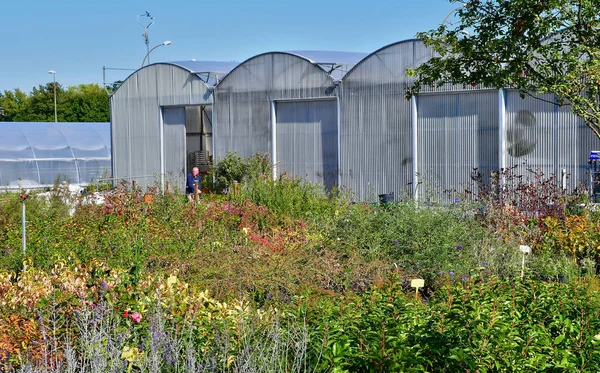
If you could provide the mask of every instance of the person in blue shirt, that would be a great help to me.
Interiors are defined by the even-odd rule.
[[[189,200],[193,200],[195,189],[195,183],[197,180],[198,184],[198,188],[200,189],[201,188],[202,178],[197,167],[194,167],[191,173],[187,175],[186,189],[186,193],[188,197]]]

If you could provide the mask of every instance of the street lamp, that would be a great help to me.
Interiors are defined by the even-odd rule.
[[[171,44],[171,41],[167,40],[162,43],[155,46],[147,52],[147,53],[143,60],[141,67],[143,67],[145,62],[147,58],[149,58],[150,53],[157,48],[161,46],[167,46]]]
[[[57,121],[57,98],[56,94],[57,89],[56,80],[56,71],[50,69],[49,74],[52,74],[54,79],[54,108],[55,124]]]

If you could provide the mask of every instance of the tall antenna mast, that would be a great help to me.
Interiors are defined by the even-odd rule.
[[[148,11],[146,11],[145,14],[141,14],[137,16],[137,21],[144,29],[144,34],[141,35],[145,38],[145,42],[147,49],[148,59],[148,63],[150,63],[149,56],[150,51],[149,44],[149,39],[148,30],[154,23],[154,18],[150,15]],[[144,23],[140,21],[140,17],[146,17],[149,19],[148,22]]]

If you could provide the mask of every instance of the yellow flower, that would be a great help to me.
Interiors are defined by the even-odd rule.
[[[122,351],[121,358],[131,363],[137,360],[141,357],[142,353],[135,347],[124,346]]]

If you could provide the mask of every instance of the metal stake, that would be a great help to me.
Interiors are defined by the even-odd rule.
[[[25,199],[22,199],[22,252],[24,256],[26,253],[26,212]]]

